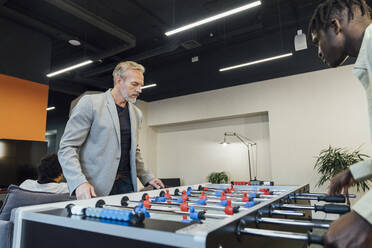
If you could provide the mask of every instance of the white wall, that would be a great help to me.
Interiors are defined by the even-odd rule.
[[[156,148],[157,136],[155,131],[153,127],[148,126],[147,120],[147,116],[148,110],[147,111],[148,104],[142,101],[138,101],[136,105],[138,107],[143,111],[142,127],[140,131],[139,142],[141,152],[145,165],[145,167],[153,173],[155,177],[161,177],[161,175],[158,176],[157,171],[156,161],[157,155]],[[138,190],[140,190],[143,186],[139,180],[137,179]]]
[[[271,179],[271,173],[269,139],[269,127],[267,113],[257,114],[258,115],[230,119],[218,120],[213,120],[183,124],[168,125],[156,128],[157,134],[157,173],[163,177],[181,177],[182,182],[186,185],[192,184],[196,184],[207,181],[206,177],[212,172],[226,171],[231,179],[238,180],[245,180],[249,179],[248,158],[248,148],[236,138],[232,137],[227,138],[231,145],[224,146],[219,143],[223,140],[223,132],[230,131],[236,132],[249,138],[257,142],[258,163],[260,167],[258,174],[260,178]],[[255,161],[251,159],[253,167]]]
[[[201,123],[215,119],[220,120],[267,112],[269,121],[269,145],[271,169],[272,180],[277,184],[296,185],[307,183],[313,188],[318,179],[318,175],[313,168],[315,157],[320,151],[330,145],[334,146],[355,148],[361,145],[363,151],[371,154],[369,123],[366,100],[363,88],[356,78],[351,74],[351,65],[339,68],[313,72],[222,89],[142,104],[147,106],[145,111],[146,119],[143,130],[142,144],[146,143],[147,149],[144,157],[151,158],[151,162],[157,161],[158,165],[151,163],[156,170],[159,177],[164,177],[169,175],[176,176],[178,165],[174,154],[166,154],[164,150],[172,144],[169,135],[162,132],[174,126],[178,128],[188,127],[182,123],[193,122]],[[198,159],[192,152],[195,145],[192,138],[187,138],[181,146],[183,149],[177,160],[190,165],[199,164]],[[208,170],[212,170],[216,160],[220,154],[209,154],[210,161],[203,159],[203,164]],[[200,132],[196,129],[191,131],[185,130],[177,133],[175,137],[186,137],[188,132],[192,133],[193,138]],[[213,140],[221,130],[212,130]],[[195,183],[193,179],[187,175],[185,182]],[[180,140],[173,140],[175,148],[179,145]],[[177,177],[182,177],[184,172],[181,168]],[[324,188],[314,190],[324,192]],[[210,136],[211,146],[214,145]],[[159,126],[169,126],[163,129]],[[170,161],[165,162],[168,156]]]

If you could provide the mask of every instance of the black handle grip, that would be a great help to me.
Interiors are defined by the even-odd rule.
[[[233,213],[239,213],[239,210],[240,206],[235,206],[237,207],[233,207]]]
[[[275,203],[271,205],[272,209],[281,208],[281,204]]]
[[[350,212],[350,207],[346,205],[341,205],[329,204],[325,204],[327,205],[320,206],[314,205],[315,209],[315,213],[317,211],[322,211],[326,213],[343,214]]]
[[[311,244],[315,244],[324,245],[324,236],[321,236],[313,235],[309,233],[308,234],[308,242],[309,246]]]
[[[320,196],[318,197],[318,201],[332,202],[337,203],[345,203],[345,197],[342,195],[338,195],[336,196]]]

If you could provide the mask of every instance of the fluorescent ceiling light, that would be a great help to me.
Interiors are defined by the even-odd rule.
[[[88,60],[83,62],[69,67],[53,72],[46,75],[47,77],[51,77],[61,74],[65,72],[70,71],[77,68],[93,63],[93,60]]]
[[[141,89],[144,89],[154,87],[158,85],[156,84],[152,84],[148,85],[141,87]]]
[[[243,11],[257,6],[261,5],[261,1],[257,1],[250,3],[234,9],[224,12],[221,13],[211,17],[197,21],[193,23],[189,24],[173,30],[166,32],[165,35],[169,36],[201,25],[220,19],[229,16]]]
[[[261,63],[278,59],[294,55],[292,53],[288,53],[286,54],[285,54],[273,57],[263,59],[251,62],[246,63],[233,66],[229,67],[227,67],[219,69],[220,72],[225,71],[226,71],[242,67],[244,67],[256,64]]]
[[[52,107],[48,107],[46,110],[48,111],[53,110],[56,108],[53,106]]]

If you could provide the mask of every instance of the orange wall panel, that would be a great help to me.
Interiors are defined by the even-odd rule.
[[[48,102],[48,94],[49,86],[33,82],[2,74],[0,74],[0,138],[7,139],[32,140],[39,141],[45,141],[46,117],[46,110]]]

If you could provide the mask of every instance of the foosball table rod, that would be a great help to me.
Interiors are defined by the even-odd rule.
[[[330,196],[326,195],[318,196],[307,196],[299,195],[291,194],[293,195],[289,195],[288,198],[294,200],[313,200],[329,202],[338,203],[345,203],[345,197],[342,195]]]
[[[242,190],[244,189],[226,188],[219,188],[203,187],[200,185],[198,189],[188,189],[190,192],[199,193],[202,191],[209,192],[213,192],[224,191],[225,193],[234,194],[242,194],[245,192],[249,193],[254,192],[271,192],[274,194],[282,194],[288,191],[284,190],[274,189],[270,189],[266,187],[262,188],[246,189]]]
[[[268,216],[275,215],[291,216],[294,217],[304,217],[305,215],[305,213],[303,212],[294,211],[284,210],[278,210],[266,209],[267,208],[258,210],[259,215],[270,215]]]
[[[272,204],[272,208],[277,209],[275,208],[282,209],[289,209],[308,210],[314,210],[315,212],[320,211],[327,213],[340,214],[344,214],[350,212],[350,207],[347,205],[339,205],[333,204],[317,205],[309,206],[305,205],[287,204]]]
[[[323,193],[295,193],[296,196],[327,196],[327,194]],[[351,198],[356,198],[356,195],[354,194],[349,194],[345,196]]]
[[[261,218],[256,218],[255,222],[258,223],[262,223],[277,224],[281,225],[300,226],[312,228],[323,228],[327,229],[331,226],[330,225],[329,223],[318,223],[310,221],[303,220],[283,219],[275,218],[259,217]]]
[[[225,207],[219,206],[201,205],[191,203],[187,206],[191,207],[191,206],[198,209],[211,210],[215,210],[224,211],[225,209]],[[168,206],[180,207],[182,203],[166,202],[152,202],[154,201],[150,202],[151,205]],[[128,200],[128,202],[135,203],[139,203],[142,201]],[[236,210],[236,212],[239,212],[239,205],[238,207],[234,207]]]
[[[313,244],[317,244],[324,245],[324,236],[319,236],[310,234],[310,233],[306,234],[290,232],[278,231],[261,229],[249,228],[244,228],[240,230],[239,229],[238,234],[253,235],[267,237],[278,238],[282,238],[296,240],[301,240],[307,242],[308,245]]]
[[[220,198],[222,194],[228,198],[233,199],[241,199],[241,198],[249,196],[253,198],[273,198],[279,195],[275,195],[267,194],[261,192],[253,193],[249,193],[249,195],[245,192],[242,194],[230,194],[222,192],[217,192],[221,194],[216,194],[204,193],[205,197],[206,196],[210,198]],[[195,197],[200,197],[203,193],[200,194],[191,192],[189,195]]]
[[[205,218],[222,219],[229,217],[228,215],[206,213],[205,211],[194,211],[191,209],[195,209],[191,206],[187,208],[191,210],[189,211],[191,212],[186,211],[161,209],[147,208],[144,210],[150,213],[152,212],[155,213],[172,214],[189,216],[191,217],[190,213],[192,212],[193,213],[197,214],[199,219],[204,220]],[[100,200],[96,202],[96,207],[101,208],[111,208],[126,209],[130,209],[135,210],[136,206],[129,206],[127,201],[123,200],[121,202],[122,205],[109,205],[104,202],[104,200]],[[137,206],[144,207],[141,201]]]

